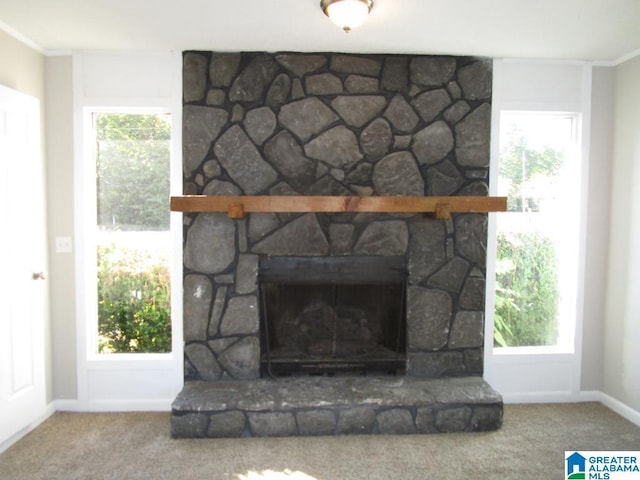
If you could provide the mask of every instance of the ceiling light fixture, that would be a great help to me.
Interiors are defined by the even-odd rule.
[[[373,6],[373,0],[321,0],[320,5],[325,14],[337,25],[347,33],[354,27],[361,25],[365,20]]]

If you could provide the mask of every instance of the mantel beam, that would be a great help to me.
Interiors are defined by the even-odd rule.
[[[479,213],[506,211],[508,197],[469,196],[372,196],[368,197],[354,196],[223,196],[191,195],[171,197],[170,206],[171,210],[187,213],[226,212],[230,218],[243,218],[246,213],[345,213],[349,212],[406,213],[432,213],[437,218],[449,218],[452,213],[474,212]]]

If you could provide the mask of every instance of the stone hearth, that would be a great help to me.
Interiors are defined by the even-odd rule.
[[[497,428],[501,420],[501,398],[482,381],[485,272],[487,225],[486,214],[457,214],[447,221],[414,214],[251,214],[243,219],[230,219],[224,214],[185,214],[184,291],[185,389],[174,404],[172,420],[174,436],[305,434],[305,418],[325,425],[318,433],[343,433],[339,421],[353,409],[372,419],[362,431],[385,434],[388,417],[404,418],[406,429],[417,432],[458,431]],[[185,52],[184,57],[183,155],[185,194],[234,195],[488,195],[492,63],[486,59],[438,56]],[[303,257],[405,257],[408,271],[406,294],[406,376],[389,378],[260,379],[260,299],[257,277],[260,260],[276,256]],[[273,430],[260,430],[258,419],[271,419]],[[253,390],[275,400],[272,406],[255,398]],[[297,391],[294,403],[277,401]],[[281,419],[293,428],[276,427]],[[424,421],[427,410],[433,415],[433,421]],[[471,377],[455,382],[445,377]],[[331,391],[332,399],[319,394]]]

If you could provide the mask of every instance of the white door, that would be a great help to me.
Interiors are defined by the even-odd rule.
[[[0,86],[0,226],[2,232],[0,236],[0,444],[20,432],[45,413],[44,356],[45,286],[45,247],[43,174],[41,165],[39,100]]]

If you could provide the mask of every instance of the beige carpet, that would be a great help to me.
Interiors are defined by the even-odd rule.
[[[553,405],[509,405],[505,407],[504,427],[499,431],[488,433],[393,436],[351,436],[333,437],[176,440],[169,437],[169,413],[82,414],[74,413],[57,413],[35,430],[0,456],[0,479],[48,480],[63,479],[135,479],[334,480],[364,479],[369,480],[444,479],[563,479],[564,450],[640,450],[640,429],[598,403]]]

